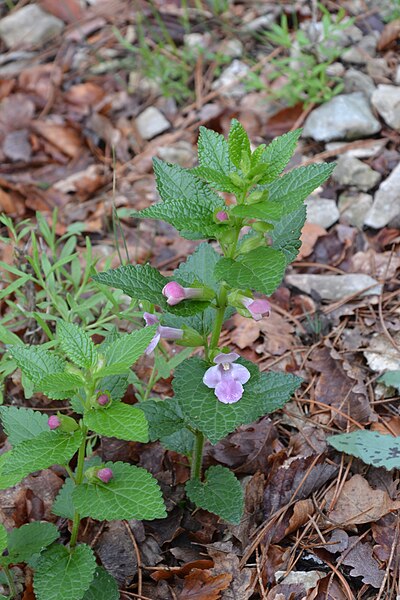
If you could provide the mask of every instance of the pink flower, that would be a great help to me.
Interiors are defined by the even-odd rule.
[[[265,316],[269,316],[271,309],[271,305],[268,300],[258,299],[254,299],[247,297],[242,297],[241,302],[244,306],[251,314],[255,321],[259,321]]]
[[[218,211],[215,216],[218,221],[223,222],[228,220],[229,218],[229,217],[226,211],[220,210],[222,211]]]
[[[109,468],[102,468],[97,472],[97,476],[102,482],[107,484],[113,477],[113,471]]]
[[[187,299],[200,298],[203,294],[203,290],[199,288],[185,288],[175,281],[171,281],[164,286],[162,293],[167,299],[167,304],[171,306],[175,305],[179,303],[183,300]]]
[[[50,429],[53,430],[54,430],[60,427],[61,423],[60,419],[55,415],[49,417],[47,422]]]
[[[178,340],[182,338],[184,334],[183,330],[178,328],[166,327],[158,325],[157,331],[146,350],[145,351],[146,354],[150,354],[155,348],[159,342],[161,338],[165,339],[174,340]],[[143,316],[147,326],[158,324],[159,322],[157,315],[150,313],[145,312]]]
[[[97,397],[97,403],[101,406],[106,406],[111,400],[111,399],[108,393],[99,393],[99,395]]]
[[[243,385],[250,379],[250,373],[246,367],[234,363],[240,356],[234,352],[227,354],[222,353],[213,358],[217,366],[210,367],[205,373],[203,378],[203,382],[206,386],[215,390],[215,394],[220,402],[227,404],[235,403],[240,400],[243,394]]]

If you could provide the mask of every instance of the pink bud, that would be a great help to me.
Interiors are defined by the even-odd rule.
[[[97,472],[97,476],[102,482],[107,484],[113,477],[113,473],[111,469],[109,468],[102,468]]]
[[[97,403],[101,406],[105,406],[110,403],[110,398],[108,394],[104,393],[101,393],[97,398]]]
[[[167,304],[172,306],[177,304],[186,298],[185,289],[178,283],[174,281],[171,281],[164,286],[162,293],[167,299]]]
[[[61,423],[60,419],[55,415],[48,417],[48,425],[51,430],[54,430],[60,427]]]
[[[222,211],[217,212],[216,215],[216,219],[221,222],[226,221],[230,218],[229,217],[226,211],[220,210]]]
[[[255,299],[244,297],[241,301],[243,305],[247,308],[251,315],[256,321],[261,320],[265,316],[269,316],[271,309],[271,305],[268,300],[264,299]]]

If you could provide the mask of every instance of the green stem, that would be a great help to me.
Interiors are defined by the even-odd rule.
[[[2,565],[7,580],[7,584],[9,588],[10,594],[10,598],[15,598],[17,594],[17,592],[14,581],[13,576],[8,566],[6,565]]]
[[[228,292],[224,285],[221,289],[218,303],[219,309],[218,307],[216,317],[215,319],[213,332],[211,337],[210,346],[210,350],[214,349],[218,347],[219,340],[223,324],[224,317],[226,308],[226,304]]]
[[[191,471],[191,479],[200,479],[202,462],[203,448],[205,440],[203,433],[197,430],[195,436],[195,441],[192,458]]]
[[[78,452],[78,457],[77,468],[75,478],[75,484],[78,485],[82,484],[84,469],[84,463],[85,457],[88,428],[86,427],[82,427],[83,439]],[[70,544],[71,549],[75,547],[77,543],[80,522],[81,518],[79,513],[75,510],[74,514],[71,537]]]

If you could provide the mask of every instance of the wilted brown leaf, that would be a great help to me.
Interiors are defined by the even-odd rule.
[[[309,256],[313,251],[315,244],[320,237],[327,235],[327,231],[319,225],[311,223],[305,223],[302,229],[301,237],[300,238],[301,242],[301,246],[296,260],[301,260]]]
[[[382,583],[384,575],[384,571],[380,569],[377,561],[373,556],[373,549],[371,544],[367,542],[361,542],[359,536],[353,536],[349,538],[349,546],[343,553],[340,559],[342,564],[353,567],[350,573],[351,576],[356,577],[361,577],[363,582],[379,589]]]
[[[255,583],[255,572],[249,568],[239,568],[239,557],[232,552],[232,542],[226,542],[224,543],[216,543],[208,547],[208,552],[214,561],[214,567],[211,571],[216,574],[229,574],[232,580],[228,588],[222,594],[222,600],[248,600],[253,594]]]
[[[221,592],[228,587],[232,579],[232,575],[228,573],[224,573],[219,575],[213,576],[209,570],[193,569],[191,573],[185,577],[185,581],[184,588],[178,596],[179,600],[217,600],[221,598]]]
[[[293,513],[289,520],[289,524],[285,531],[285,536],[296,531],[303,525],[308,522],[310,515],[313,515],[315,511],[315,507],[313,502],[311,499],[299,500],[301,501],[296,502],[293,508]]]
[[[230,335],[232,342],[238,346],[241,349],[251,346],[257,339],[260,335],[260,327],[259,322],[257,322],[252,319],[244,317],[237,313],[232,319],[233,329]]]
[[[392,501],[386,491],[372,488],[363,476],[356,474],[345,483],[335,503],[333,510],[329,511],[329,506],[335,495],[335,490],[330,490],[326,495],[329,519],[336,524],[347,525],[367,523],[375,521],[392,511],[400,509],[400,501]]]
[[[385,50],[393,44],[400,36],[400,19],[396,19],[386,24],[384,28],[378,41],[377,47],[379,51]]]
[[[32,122],[32,126],[35,132],[39,134],[47,140],[63,153],[72,158],[77,158],[82,151],[83,143],[79,133],[74,129],[68,126],[48,121],[41,121],[37,120]]]

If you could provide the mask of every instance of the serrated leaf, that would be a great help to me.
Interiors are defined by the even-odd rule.
[[[117,583],[113,577],[102,567],[98,566],[94,574],[93,580],[89,588],[85,594],[82,600],[119,600],[120,597]]]
[[[1,555],[6,548],[7,546],[7,532],[4,526],[5,525],[0,524],[0,553]]]
[[[3,474],[3,469],[8,460],[11,455],[11,450],[0,455],[0,490],[6,489],[15,485],[20,482],[23,477],[17,472],[13,472],[6,475]]]
[[[341,434],[327,438],[328,443],[337,450],[358,458],[375,467],[383,467],[389,470],[396,468],[400,468],[400,437],[394,437],[390,435],[386,435],[373,431],[363,430],[359,430],[346,434]]]
[[[158,401],[152,400],[147,400],[137,405],[145,414],[149,424],[149,434],[151,442],[157,440],[164,436],[168,436],[176,432],[185,427],[184,417],[180,406],[175,398],[169,398],[171,399]]]
[[[302,129],[298,129],[286,133],[274,139],[267,147],[260,157],[259,163],[265,163],[265,171],[262,178],[258,183],[267,183],[277,178],[284,169],[290,160],[295,150],[299,138],[302,132]]]
[[[228,522],[235,524],[239,524],[242,516],[244,504],[243,493],[240,483],[233,473],[227,468],[218,465],[210,467],[206,472],[204,482],[202,482],[196,479],[190,480],[186,483],[186,493],[191,501],[201,508],[218,515]]]
[[[171,279],[165,277],[156,269],[148,265],[129,265],[97,274],[92,278],[102,284],[115,287],[121,289],[130,297],[142,300],[146,300],[161,307],[165,311],[184,316],[190,316],[202,311],[208,306],[209,302],[191,301],[184,301],[175,306],[168,306],[166,299],[162,294],[162,289]]]
[[[305,222],[307,213],[305,205],[302,205],[296,210],[287,215],[284,215],[279,221],[274,224],[274,228],[269,234],[272,241],[272,247],[284,253],[287,264],[293,262],[297,256],[301,245],[301,239],[300,241],[301,231]]]
[[[92,583],[96,567],[96,561],[93,552],[87,544],[78,546],[72,550],[60,545],[55,545],[44,553],[41,558],[36,569],[34,577],[34,589],[37,600],[82,600],[82,599]]]
[[[281,251],[268,247],[260,247],[240,256],[235,260],[228,258],[222,258],[215,267],[214,274],[217,280],[224,280],[232,287],[242,289],[250,288],[268,295],[272,294],[281,282],[285,271],[286,265],[285,255]]]
[[[249,157],[251,156],[250,142],[247,134],[240,122],[235,119],[231,120],[231,126],[228,138],[228,143],[229,155],[232,163],[238,168],[240,168],[243,153]]]
[[[114,477],[108,484],[98,483],[84,483],[75,487],[72,494],[75,507],[83,518],[89,516],[98,520],[142,519],[149,520],[166,517],[166,513],[162,495],[157,480],[145,469],[120,462],[114,463],[108,462],[105,466],[112,469]]]
[[[65,367],[65,362],[55,354],[39,346],[31,346],[15,345],[8,348],[10,353],[23,373],[36,385],[47,375],[63,371]]]
[[[199,128],[198,150],[199,162],[202,167],[206,167],[225,174],[226,175],[235,170],[234,166],[229,155],[229,151],[228,144],[224,136],[214,131],[203,126]]]
[[[9,558],[11,563],[29,562],[33,555],[38,554],[55,541],[60,535],[56,526],[51,523],[38,521],[23,525],[22,527],[13,529],[8,535],[8,544]]]
[[[74,482],[71,478],[67,478],[64,484],[60,490],[52,506],[51,512],[56,515],[65,518],[73,520],[75,510],[72,498],[72,493],[75,486]]]
[[[123,374],[126,373],[142,354],[143,354],[156,333],[157,326],[150,326],[121,336],[106,348],[104,355],[106,362],[106,366],[99,371],[99,375],[104,376]]]
[[[395,387],[398,390],[400,390],[400,370],[395,370],[391,371],[388,371],[381,376],[378,380],[378,381],[383,383],[387,386],[391,387]]]
[[[82,379],[79,375],[63,371],[65,372],[53,373],[45,376],[36,386],[36,390],[44,393],[50,398],[59,400],[69,398],[75,394],[76,392],[84,383]]]
[[[84,418],[84,423],[94,432],[104,436],[113,437],[129,441],[148,442],[149,438],[148,424],[143,412],[139,408],[119,402],[113,404],[108,408],[93,409],[85,413]]]
[[[61,347],[70,360],[80,367],[85,368],[89,368],[95,365],[98,359],[97,351],[93,342],[89,335],[80,327],[75,324],[59,320],[57,324],[57,335],[60,341]]]
[[[167,436],[160,437],[160,443],[167,449],[187,456],[191,456],[193,451],[194,444],[195,438],[194,434],[189,430],[186,427]]]
[[[12,406],[6,407],[4,406],[0,408],[0,416],[4,430],[11,445],[14,446],[23,441],[31,439],[43,432],[48,431],[48,416],[35,410],[24,408],[19,408]]]
[[[239,187],[233,183],[231,179],[226,175],[221,172],[211,168],[203,166],[199,166],[191,169],[192,173],[209,184],[212,188],[216,190],[223,191],[231,193],[236,194],[241,191]],[[215,233],[218,234],[218,230],[221,231],[217,224],[217,228],[215,228],[213,235],[205,236],[205,235],[201,237],[215,237]],[[223,205],[221,202],[221,209]]]
[[[242,398],[234,404],[222,404],[216,397],[213,389],[208,388],[203,382],[203,376],[208,367],[206,362],[197,357],[192,357],[184,362],[176,369],[173,384],[176,399],[180,406],[183,414],[192,427],[203,432],[213,445],[233,431],[240,425],[250,423],[264,414],[268,414],[282,407],[290,398],[301,382],[300,378],[287,374],[271,372],[266,373],[260,373],[257,367],[248,361],[239,360],[251,373],[250,379],[244,386],[244,392]]]
[[[238,217],[250,219],[257,219],[268,222],[274,221],[280,219],[285,212],[285,205],[270,201],[269,199],[261,202],[249,205],[243,204],[232,207],[231,214]],[[301,205],[302,200],[298,201]],[[293,209],[291,208],[289,212]]]
[[[33,439],[24,441],[20,443],[8,454],[7,461],[2,467],[1,474],[6,476],[9,475],[17,477],[21,480],[27,475],[35,471],[47,468],[55,464],[65,465],[70,460],[77,450],[82,440],[82,431],[77,431],[71,434],[66,434],[56,431],[48,431],[40,434]]]
[[[174,277],[185,282],[187,284],[192,284],[197,281],[217,291],[219,288],[213,273],[214,267],[222,256],[214,250],[210,244],[206,243],[201,243],[196,249],[193,254],[189,256],[185,262],[180,263],[179,267],[174,272]]]
[[[99,382],[97,386],[100,390],[109,392],[111,397],[113,401],[117,401],[121,400],[124,396],[128,387],[128,374],[121,375],[112,375],[102,378]]]

